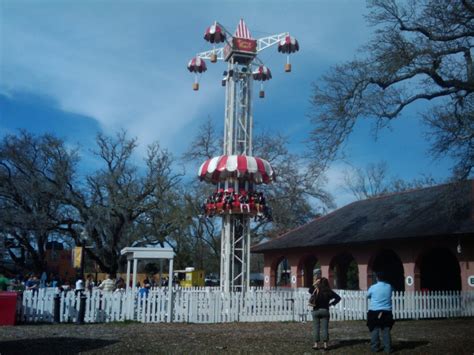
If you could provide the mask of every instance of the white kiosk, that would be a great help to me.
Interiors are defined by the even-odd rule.
[[[167,321],[171,323],[172,307],[172,291],[173,259],[175,254],[172,248],[158,248],[136,247],[126,247],[121,250],[121,255],[126,255],[127,259],[127,264],[126,287],[128,291],[130,283],[131,260],[133,260],[132,289],[135,293],[138,262],[139,260],[160,259],[169,259],[169,274],[170,275],[168,282],[168,300]]]

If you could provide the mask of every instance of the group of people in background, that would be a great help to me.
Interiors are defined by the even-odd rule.
[[[390,331],[394,324],[392,309],[392,286],[384,280],[384,274],[380,272],[376,274],[377,282],[368,289],[367,296],[369,303],[367,318],[367,325],[371,335],[370,346],[372,352],[378,352],[383,350],[386,354],[392,352],[391,337]],[[309,289],[309,293],[313,296],[311,300],[313,323],[313,337],[314,343],[312,348],[316,350],[320,349],[320,343],[322,340],[322,349],[327,350],[329,338],[329,321],[330,317],[329,308],[339,303],[342,298],[331,289],[327,278],[323,277],[319,269],[314,276],[313,284]],[[380,340],[380,334],[382,334],[382,346]]]
[[[0,291],[10,290],[13,291],[22,291],[29,290],[35,292],[42,288],[49,287],[57,287],[61,281],[57,275],[52,275],[48,276],[45,271],[40,275],[33,273],[31,273],[26,276],[19,274],[12,278],[7,278],[4,274],[0,274]]]
[[[0,291],[19,291],[17,292],[30,291],[37,292],[39,289],[48,287],[56,289],[58,293],[63,293],[74,292],[76,295],[88,291],[98,290],[104,293],[119,292],[123,292],[127,289],[125,280],[118,274],[115,278],[112,274],[107,274],[104,280],[96,280],[93,275],[89,274],[84,278],[78,274],[75,279],[62,279],[57,275],[52,274],[48,277],[44,272],[39,278],[37,274],[32,273],[25,277],[19,274],[12,278],[7,278],[4,274],[0,273]],[[137,292],[141,295],[148,295],[149,290],[153,287],[162,286],[168,286],[168,278],[164,277],[160,283],[156,282],[155,279],[147,276],[142,283],[137,282],[136,287]],[[133,287],[130,281],[130,287]],[[175,279],[172,283],[175,284]]]
[[[249,191],[242,190],[238,193],[234,192],[233,189],[220,189],[207,197],[202,207],[204,212],[204,213],[212,217],[217,214],[230,213],[250,213],[256,211],[255,220],[272,219],[271,210],[269,206],[267,206],[265,197],[263,192]]]
[[[25,277],[23,275],[19,274],[12,278],[8,278],[2,274],[0,274],[0,291],[31,291],[36,292],[40,289],[45,288],[55,288],[58,292],[62,292],[66,293],[73,290],[76,294],[80,292],[91,291],[96,288],[103,291],[107,292],[119,290],[125,290],[126,286],[123,278],[118,276],[113,281],[111,275],[107,275],[106,279],[102,281],[94,279],[93,274],[89,274],[84,278],[78,274],[75,278],[61,278],[55,274],[51,274],[48,276],[44,271],[38,278],[38,274],[31,273]]]
[[[368,289],[367,296],[369,303],[367,318],[367,324],[371,337],[370,344],[372,352],[377,352],[382,350],[387,353],[391,353],[391,329],[394,323],[392,312],[392,286],[384,280],[384,273],[376,273],[377,282]],[[54,276],[50,279],[42,277],[38,278],[36,274],[30,274],[27,278],[23,278],[19,275],[11,280],[0,274],[0,291],[12,290],[17,291],[30,290],[34,292],[43,287],[57,287],[60,292],[67,292],[72,289],[77,293],[91,291],[96,288],[106,293],[126,291],[126,282],[119,275],[114,280],[109,273],[105,280],[97,282],[91,274],[87,275],[85,282],[81,277],[77,278],[73,288],[68,282],[61,283],[58,278]],[[340,302],[341,297],[331,289],[328,279],[322,276],[321,271],[317,270],[314,276],[313,285],[308,289],[311,295],[313,324],[313,349],[320,349],[320,342],[322,342],[322,349],[328,349],[330,308]],[[147,277],[143,282],[143,287],[138,282],[136,288],[140,297],[147,297],[154,282]],[[382,334],[382,347],[380,340]]]
[[[84,286],[80,277],[76,282],[75,292],[82,292],[87,290],[91,292],[95,289],[99,290],[103,293],[116,293],[125,292],[127,287],[125,281],[122,277],[118,275],[114,278],[111,274],[107,274],[105,279],[102,281],[95,282],[91,274],[88,274]],[[146,276],[142,283],[138,282],[136,283],[135,288],[140,296],[148,296],[149,291],[152,287],[156,287],[160,285],[154,279]],[[168,284],[168,279],[164,278],[161,284],[167,286]],[[130,281],[129,287],[132,288],[132,282]]]

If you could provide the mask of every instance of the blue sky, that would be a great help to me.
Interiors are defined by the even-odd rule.
[[[363,15],[367,13],[365,1],[352,0],[270,1],[207,1],[97,0],[71,1],[1,0],[0,5],[0,135],[16,132],[21,128],[37,133],[54,132],[72,145],[81,144],[84,162],[93,164],[89,151],[99,130],[110,135],[122,128],[139,139],[142,154],[147,144],[157,140],[177,157],[183,152],[199,126],[210,116],[219,126],[223,126],[224,104],[224,91],[220,84],[224,63],[208,64],[208,71],[200,78],[200,91],[192,92],[193,76],[186,69],[186,63],[197,53],[212,48],[202,37],[206,28],[216,20],[233,32],[240,18],[245,20],[253,36],[257,38],[288,31],[300,41],[301,51],[291,56],[293,70],[291,74],[284,73],[283,69],[286,58],[273,47],[262,53],[261,58],[272,71],[273,79],[265,85],[266,99],[254,99],[254,128],[283,132],[289,136],[292,150],[301,152],[310,127],[308,116],[311,84],[333,65],[353,58],[358,47],[367,41],[373,29],[367,27]],[[374,142],[368,122],[361,122],[348,143],[348,160],[353,166],[362,167],[371,162],[387,161],[392,175],[409,180],[426,173],[441,179],[449,176],[450,160],[433,162],[427,152],[428,146],[416,113],[424,107],[418,105],[409,110]],[[339,207],[353,199],[341,188],[344,163],[336,162],[328,172],[328,188],[334,195]]]

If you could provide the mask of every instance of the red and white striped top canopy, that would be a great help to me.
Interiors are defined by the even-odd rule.
[[[257,70],[252,73],[255,80],[263,81],[270,80],[272,77],[271,72],[267,67],[262,65],[257,68]]]
[[[205,72],[207,69],[206,65],[204,60],[199,57],[196,56],[190,60],[187,66],[187,67],[190,72],[199,73]]]
[[[251,182],[259,184],[263,183],[267,184],[272,182],[275,178],[275,175],[270,163],[263,159],[256,157],[240,155],[222,155],[206,160],[199,169],[198,174],[199,178],[208,182],[216,183],[224,180],[228,178],[246,179]]]
[[[235,32],[234,36],[239,38],[252,39],[250,32],[243,19],[240,19],[239,23]]]
[[[203,38],[211,43],[217,43],[224,42],[226,37],[225,33],[220,26],[216,23],[215,23],[206,30]]]
[[[297,40],[293,37],[288,35],[278,43],[278,52],[287,53],[293,53],[299,50],[299,44]]]

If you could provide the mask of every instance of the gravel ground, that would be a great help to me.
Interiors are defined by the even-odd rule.
[[[160,323],[156,324],[125,323],[92,324],[80,325],[68,324],[52,325],[48,324],[9,326],[0,327],[0,355],[13,354],[131,354],[145,353],[164,354],[311,354],[324,352],[312,350],[311,323],[281,322],[283,323],[241,323],[207,324]],[[474,317],[465,319],[401,321],[396,323],[392,331],[393,345],[395,353],[406,354],[474,354]],[[330,353],[339,354],[369,354],[369,334],[364,321],[330,322]]]

